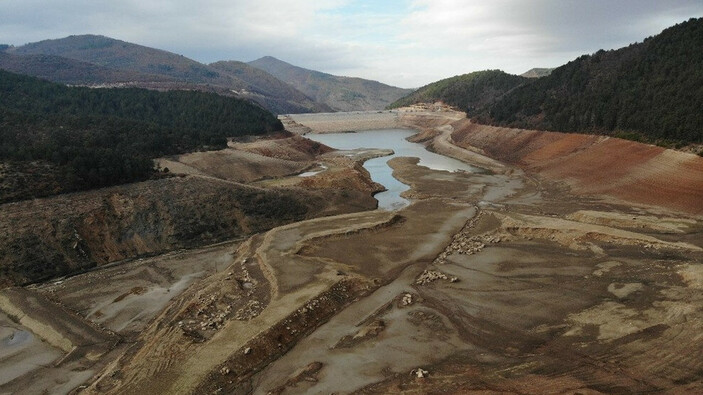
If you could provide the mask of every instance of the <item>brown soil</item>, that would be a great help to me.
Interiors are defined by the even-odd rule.
[[[196,177],[167,179],[49,198],[2,205],[0,209],[0,265],[4,269],[0,277],[1,284],[20,284],[63,275],[103,264],[137,256],[163,252],[179,248],[205,245],[261,231],[285,223],[322,214],[345,212],[375,207],[375,201],[365,194],[350,192],[342,195],[341,191],[305,191],[300,189],[271,191],[243,185]]]
[[[703,213],[703,158],[690,154],[615,138],[585,135],[510,129],[474,124],[466,119],[453,124],[452,139],[456,145],[467,148],[477,147],[491,157],[518,166],[552,180],[566,182],[575,192],[608,196],[630,202],[669,208],[699,215]]]
[[[168,168],[171,173],[207,176],[237,182],[250,182],[271,177],[279,177],[301,172],[312,164],[308,162],[300,162],[283,159],[265,157],[261,155],[244,151],[232,149],[226,149],[214,152],[200,152],[182,155],[167,159],[163,158],[157,161],[162,168]]]
[[[230,147],[234,149],[257,154],[267,157],[295,161],[307,161],[314,160],[319,155],[333,151],[331,148],[317,142],[302,137],[297,135],[291,136],[281,136],[284,138],[268,139],[260,139],[253,142],[245,143],[230,143]]]
[[[674,205],[644,206],[572,193],[579,190],[606,196],[614,191],[594,189],[599,178],[586,171],[591,153],[611,154],[619,149],[632,150],[629,171],[614,169],[612,185],[652,185],[652,174],[667,174],[689,162],[670,152],[600,137],[509,131],[501,136],[440,111],[424,118],[420,113],[404,118],[427,128],[420,138],[438,151],[491,167],[495,173],[448,173],[421,168],[413,158],[397,158],[390,162],[396,177],[410,185],[411,205],[397,212],[361,211],[289,223],[257,234],[240,242],[185,252],[152,260],[120,265],[39,287],[39,291],[94,321],[114,325],[131,320],[126,302],[162,305],[118,334],[129,342],[100,358],[92,379],[78,375],[73,381],[88,380],[87,393],[400,393],[634,393],[651,392],[696,393],[703,389],[703,337],[699,336],[703,327],[703,230],[697,217]],[[324,189],[299,189],[308,196],[331,196],[340,199],[315,213],[341,214],[342,208],[358,210],[364,199],[348,190],[334,188],[334,173],[363,175],[353,161],[344,162],[328,153],[311,159],[323,171],[313,176]],[[258,182],[270,188],[300,181],[298,176]],[[681,187],[685,203],[700,192]],[[179,294],[149,299],[165,287]],[[31,372],[8,384],[30,383]],[[548,180],[570,182],[571,190]],[[647,204],[641,194],[627,199]],[[266,150],[267,143],[257,141],[249,143]],[[203,176],[183,179],[213,182]],[[94,283],[90,292],[80,289]]]

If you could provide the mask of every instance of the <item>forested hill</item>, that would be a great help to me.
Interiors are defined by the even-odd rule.
[[[290,86],[278,81],[279,86],[274,89],[269,89],[274,77],[252,67],[248,70],[223,67],[213,67],[174,53],[97,35],[74,35],[68,37],[26,44],[18,47],[0,46],[0,69],[47,79],[56,82],[90,86],[103,85],[141,87],[159,90],[197,90],[253,100],[271,111],[279,113],[291,113],[329,111],[327,107],[315,102]]]
[[[532,81],[515,89],[490,106],[472,109],[467,114],[481,122],[514,127],[572,132],[602,133],[654,142],[671,141],[703,143],[703,18],[686,21],[667,29],[658,35],[619,50],[601,51],[589,56],[585,55],[556,69],[549,75]]]
[[[61,83],[79,85],[83,84],[92,85],[123,81],[124,82],[150,82],[159,83],[176,81],[174,78],[156,74],[150,74],[120,70],[59,56],[38,54],[34,55],[16,55],[0,51],[0,69],[15,73],[27,75]]]
[[[180,91],[159,92],[140,89],[97,89],[69,87],[0,70],[0,202],[4,202],[142,180],[153,175],[152,159],[159,156],[186,152],[198,149],[217,149],[226,147],[226,137],[265,133],[283,129],[282,124],[275,116],[258,106],[247,101],[200,92]]]
[[[236,88],[247,86],[240,81],[236,81],[201,63],[183,56],[163,50],[148,47],[98,35],[74,35],[59,39],[45,40],[7,49],[10,54],[19,55],[36,55],[40,54],[58,56],[124,71],[167,76],[177,80],[195,83],[205,83]]]
[[[402,98],[389,105],[389,109],[406,106],[417,103],[440,101],[465,111],[471,109],[488,105],[512,89],[528,81],[527,78],[509,74],[499,70],[485,70],[452,77],[429,84]]]

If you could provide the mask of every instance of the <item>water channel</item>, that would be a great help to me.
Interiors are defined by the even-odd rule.
[[[409,201],[399,195],[409,189],[408,185],[402,183],[392,176],[392,170],[386,162],[395,157],[416,157],[420,159],[419,165],[435,170],[477,172],[481,170],[457,160],[428,151],[423,145],[407,141],[406,138],[418,132],[413,130],[403,129],[383,129],[349,133],[305,134],[305,137],[340,150],[369,149],[392,149],[395,153],[389,156],[371,159],[365,162],[364,166],[370,173],[372,180],[386,187],[386,191],[379,193],[374,196],[379,201],[379,209],[386,210],[396,210],[408,205]]]

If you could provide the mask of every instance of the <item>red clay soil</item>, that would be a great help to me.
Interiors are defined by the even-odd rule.
[[[504,128],[474,124],[467,119],[454,123],[453,141],[457,146],[481,148],[489,157],[519,166],[553,180],[567,182],[575,192],[605,195],[636,203],[655,205],[698,215],[703,214],[703,158],[690,154],[666,149],[659,147],[610,137]]]

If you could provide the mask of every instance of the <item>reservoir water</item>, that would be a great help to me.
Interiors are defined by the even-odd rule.
[[[408,185],[402,183],[392,176],[392,170],[386,162],[395,157],[416,157],[420,159],[419,165],[435,170],[476,172],[480,170],[461,161],[428,151],[423,145],[407,141],[406,138],[418,132],[413,130],[403,129],[383,129],[349,133],[305,134],[305,137],[340,150],[367,149],[392,149],[395,153],[394,155],[371,159],[365,162],[364,166],[370,173],[372,180],[384,186],[387,190],[373,196],[379,201],[379,209],[388,210],[395,210],[407,206],[409,201],[401,197],[401,193],[409,189]]]

